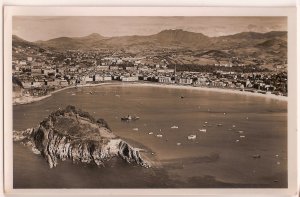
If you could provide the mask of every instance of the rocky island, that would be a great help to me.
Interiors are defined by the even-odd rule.
[[[69,159],[74,162],[93,163],[99,166],[104,166],[105,162],[114,157],[118,157],[126,161],[126,162],[145,167],[150,167],[149,163],[143,159],[140,153],[141,149],[135,148],[114,134],[113,134],[105,120],[101,119],[97,120],[88,113],[76,108],[73,106],[68,106],[64,109],[60,109],[52,113],[36,127],[27,129],[23,131],[13,131],[13,140],[21,143],[31,148],[34,153],[42,155],[46,160],[51,168],[57,166],[59,159],[63,161]]]

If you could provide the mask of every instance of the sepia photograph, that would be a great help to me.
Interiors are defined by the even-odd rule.
[[[185,16],[179,15],[163,16],[157,15],[149,16],[137,15],[120,16],[116,15],[101,16],[60,15],[20,15],[12,16],[11,33],[11,74],[12,144],[12,189],[163,189],[182,188],[191,189],[234,188],[287,189],[289,185],[288,123],[289,119],[288,110],[290,90],[288,81],[290,65],[288,57],[288,16]]]

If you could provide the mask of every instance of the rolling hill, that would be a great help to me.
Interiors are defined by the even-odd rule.
[[[34,42],[37,44],[41,46],[46,47],[57,49],[73,49],[86,48],[90,48],[94,43],[99,41],[100,40],[104,39],[106,38],[100,35],[101,34],[94,33],[84,37],[61,37],[52,39],[45,41],[40,41]]]
[[[61,51],[64,50],[78,50],[76,49],[85,50],[103,49],[116,50],[121,50],[135,54],[147,52],[176,50],[181,51],[187,51],[195,57],[202,58],[228,58],[232,56],[237,56],[244,57],[251,56],[254,58],[264,58],[276,55],[276,58],[287,58],[287,32],[281,31],[274,31],[265,33],[249,32],[242,32],[237,34],[217,37],[209,37],[201,33],[190,32],[179,29],[174,30],[164,30],[156,34],[145,36],[135,35],[131,36],[109,37],[105,37],[95,33],[82,37],[62,37],[51,39],[46,41],[28,42],[14,35],[13,38],[13,46],[28,46]]]
[[[67,50],[65,49],[81,49],[104,48],[108,48],[112,49],[116,48],[124,48],[126,49],[135,48],[143,50],[147,50],[155,48],[183,48],[195,50],[195,49],[208,50],[220,50],[244,47],[252,47],[261,44],[266,41],[276,39],[286,44],[287,32],[270,32],[266,33],[248,32],[244,32],[232,35],[217,37],[209,37],[201,33],[190,32],[179,29],[174,30],[164,30],[156,34],[147,36],[140,36],[136,35],[132,36],[106,37],[94,33],[84,37],[62,37],[44,41],[39,41],[34,43],[44,47]]]

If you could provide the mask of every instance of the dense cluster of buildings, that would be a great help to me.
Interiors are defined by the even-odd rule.
[[[145,58],[128,57],[104,56],[96,53],[88,52],[73,52],[68,51],[63,54],[49,52],[45,52],[26,57],[13,59],[13,76],[22,82],[23,90],[26,94],[37,96],[45,95],[52,91],[63,87],[81,85],[105,82],[115,80],[125,82],[137,82],[137,81],[184,85],[226,88],[265,93],[271,93],[281,95],[287,95],[287,72],[256,72],[246,73],[230,72],[219,70],[212,72],[200,72],[176,71],[176,64],[174,69],[169,68],[165,60],[161,60],[157,63],[151,65],[143,63]]]

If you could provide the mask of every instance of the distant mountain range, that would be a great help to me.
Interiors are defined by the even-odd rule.
[[[145,36],[140,36],[136,35],[132,36],[108,37],[101,36],[100,34],[94,33],[84,37],[62,37],[51,39],[46,41],[28,42],[26,43],[42,47],[53,48],[58,50],[77,49],[109,48],[111,49],[116,48],[143,50],[147,50],[163,48],[173,49],[180,48],[204,50],[216,49],[219,50],[239,48],[243,47],[278,48],[278,46],[283,47],[287,47],[287,32],[281,31],[274,31],[266,33],[248,32],[244,32],[232,35],[216,37],[209,37],[201,33],[188,32],[180,29],[174,30],[165,30],[153,35]],[[19,44],[26,41],[14,35],[13,40],[13,44]]]
[[[265,33],[249,32],[244,32],[232,35],[216,37],[209,37],[201,33],[189,32],[178,29],[176,30],[165,30],[153,35],[143,36],[133,35],[135,36],[105,37],[95,33],[82,37],[61,37],[43,41],[29,42],[17,36],[13,35],[12,40],[13,47],[30,47],[40,52],[47,50],[61,51],[70,50],[94,50],[96,49],[105,51],[126,53],[135,56],[160,55],[165,56],[171,64],[197,64],[201,65],[217,63],[222,60],[227,61],[231,58],[238,57],[238,61],[245,64],[253,64],[257,60],[271,65],[285,62],[287,58],[287,32],[283,31],[274,31]],[[13,53],[13,57],[22,59],[23,53]],[[174,56],[169,56],[172,54],[177,54]]]

